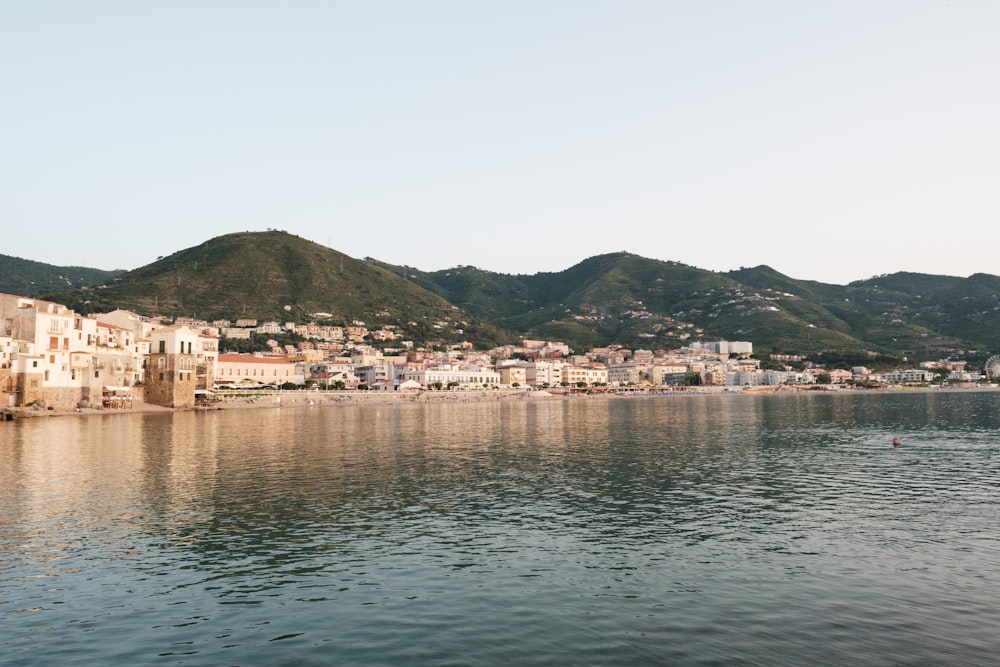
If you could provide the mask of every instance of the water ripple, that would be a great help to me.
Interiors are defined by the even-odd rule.
[[[118,664],[496,664],[644,662],[694,664],[987,664],[1000,649],[999,583],[997,396],[971,393],[949,395],[714,397],[233,412],[84,420],[46,419],[4,426],[0,446],[0,611],[6,629],[0,647],[17,664],[87,663]],[[905,439],[899,451],[888,445],[895,434]]]

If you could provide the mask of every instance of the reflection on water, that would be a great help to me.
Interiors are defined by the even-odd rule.
[[[442,664],[678,662],[686,664],[748,663],[987,664],[1000,649],[998,501],[997,435],[1000,397],[988,392],[873,395],[710,396],[282,409],[38,419],[0,425],[0,607],[3,651],[18,664],[86,663],[163,664]]]

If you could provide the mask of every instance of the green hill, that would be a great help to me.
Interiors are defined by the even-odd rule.
[[[62,267],[0,254],[0,292],[32,297],[59,290],[71,290],[86,286],[100,284],[111,279],[124,271],[108,271],[83,267]]]
[[[809,352],[830,349],[864,350],[872,345],[852,335],[851,326],[812,302],[789,294],[784,290],[802,288],[802,284],[768,269],[755,272],[761,285],[775,285],[760,291],[729,276],[674,262],[658,261],[622,252],[592,257],[562,272],[512,276],[463,267],[425,274],[411,268],[387,267],[480,317],[532,338],[557,338],[579,348],[616,342],[629,347],[664,349],[697,340],[749,340],[762,350]],[[834,288],[817,284],[812,289],[820,294]]]
[[[342,325],[361,320],[370,329],[385,325],[397,326],[404,335],[423,341],[439,339],[443,341],[470,339],[490,343],[505,337],[487,324],[471,319],[437,295],[371,263],[358,260],[318,244],[281,231],[235,233],[225,235],[162,258],[153,263],[115,277],[106,287],[82,291],[49,294],[49,298],[64,301],[83,313],[123,308],[145,315],[187,316],[207,320],[250,318],[261,320],[306,322],[314,320]]]
[[[994,323],[1000,311],[1000,277],[980,274],[964,279],[907,272],[880,276],[842,286],[793,279],[763,265],[722,273],[622,252],[593,256],[563,271],[523,275],[498,274],[466,265],[432,273],[372,259],[359,260],[282,231],[227,234],[125,273],[78,270],[68,279],[66,270],[30,262],[34,282],[7,283],[6,291],[51,298],[84,313],[124,308],[148,315],[187,316],[209,320],[247,318],[266,320],[344,324],[360,319],[371,329],[389,325],[420,345],[467,341],[482,347],[529,338],[562,340],[578,351],[616,343],[630,348],[671,349],[699,340],[749,340],[758,351],[842,359],[934,359],[959,353],[971,360],[1000,350],[1000,330]],[[85,276],[90,276],[90,288],[81,288]]]

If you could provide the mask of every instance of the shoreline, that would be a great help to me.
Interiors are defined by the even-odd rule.
[[[905,387],[861,388],[794,387],[781,385],[776,387],[760,387],[749,389],[726,387],[703,387],[682,389],[584,390],[551,389],[547,390],[499,389],[447,391],[385,392],[320,391],[313,390],[279,391],[250,395],[246,392],[191,406],[173,408],[137,401],[129,408],[42,409],[9,407],[2,409],[0,422],[43,417],[98,415],[118,415],[252,409],[315,407],[347,407],[367,405],[391,405],[445,403],[474,403],[519,400],[562,400],[650,398],[709,396],[758,396],[814,394],[858,395],[890,393],[996,391],[996,386]]]

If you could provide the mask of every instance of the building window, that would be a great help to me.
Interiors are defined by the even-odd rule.
[[[165,351],[165,341],[161,340],[160,342],[159,340],[159,353],[164,355]]]

